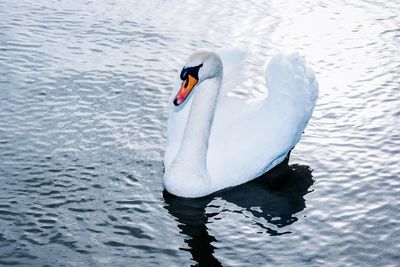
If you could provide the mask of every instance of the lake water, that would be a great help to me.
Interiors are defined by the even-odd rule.
[[[400,266],[400,1],[234,1],[141,1],[0,1],[0,265],[29,266],[211,266]],[[300,142],[291,153],[290,161],[254,182],[198,200],[179,199],[162,191],[167,102],[175,76],[188,56],[199,48],[216,49],[224,46],[246,47],[256,55],[260,73],[269,58],[278,53],[301,52],[315,71],[320,85],[320,96],[312,118]],[[251,94],[256,95],[265,86],[255,78]]]

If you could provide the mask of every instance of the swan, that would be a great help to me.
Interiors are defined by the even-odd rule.
[[[172,194],[182,197],[194,198],[205,196],[217,191],[247,182],[263,174],[283,161],[291,150],[298,142],[313,112],[318,95],[318,84],[313,71],[306,64],[303,58],[296,53],[288,55],[275,55],[270,61],[265,70],[265,77],[268,93],[250,100],[245,100],[229,93],[234,89],[241,86],[246,79],[242,75],[249,55],[246,51],[238,49],[222,49],[214,52],[208,51],[198,51],[189,57],[181,71],[170,97],[164,161],[165,170],[163,180],[164,189]]]

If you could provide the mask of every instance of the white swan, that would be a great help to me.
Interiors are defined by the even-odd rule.
[[[179,82],[183,84],[175,86],[169,101],[169,113],[167,135],[167,146],[164,160],[165,172],[163,180],[164,188],[172,194],[184,197],[201,197],[222,189],[244,183],[261,175],[283,161],[292,148],[296,145],[312,114],[318,94],[318,85],[312,70],[305,66],[304,60],[297,54],[286,56],[278,55],[272,58],[266,69],[265,77],[268,88],[268,95],[249,101],[233,96],[227,96],[228,90],[241,84],[242,69],[248,53],[237,49],[216,52],[198,52],[189,57],[181,72]]]

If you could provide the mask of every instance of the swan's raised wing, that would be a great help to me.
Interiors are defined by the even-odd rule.
[[[209,149],[207,164],[210,174],[218,184],[216,187],[224,187],[237,185],[245,182],[269,170],[284,160],[287,154],[298,142],[312,114],[318,94],[318,85],[311,69],[307,68],[303,59],[296,54],[286,56],[275,56],[268,65],[267,71],[268,97],[264,98],[259,101],[245,102],[236,101],[228,105],[223,104],[217,108],[224,111],[216,114],[210,138]],[[245,109],[248,113],[240,112]],[[242,116],[236,116],[239,112]]]

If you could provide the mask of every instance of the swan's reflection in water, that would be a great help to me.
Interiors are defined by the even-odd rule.
[[[222,266],[214,256],[214,248],[212,244],[218,241],[207,232],[207,225],[208,219],[218,214],[213,213],[206,213],[206,208],[215,198],[219,198],[243,208],[255,217],[263,218],[267,221],[266,225],[258,223],[256,224],[264,229],[269,235],[278,235],[290,232],[284,231],[280,232],[271,228],[281,228],[291,224],[298,220],[294,215],[305,208],[305,202],[304,195],[308,193],[313,182],[311,170],[308,166],[296,165],[288,165],[288,158],[283,163],[278,166],[268,173],[246,184],[205,197],[198,199],[187,199],[174,196],[164,190],[165,207],[171,215],[177,218],[181,232],[187,236],[185,240],[189,248],[184,250],[188,250],[192,255],[193,260],[197,262],[199,266]],[[272,225],[268,228],[268,223]]]

